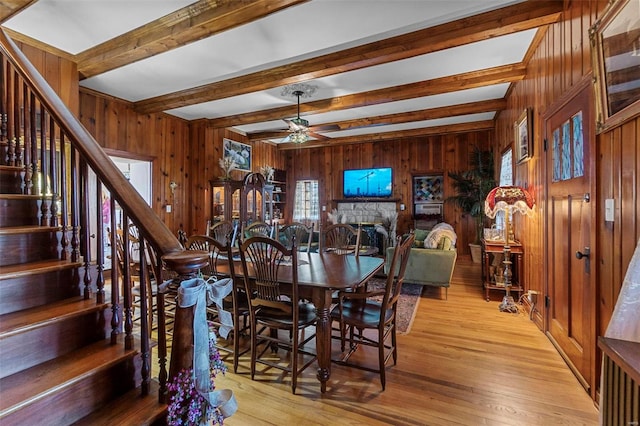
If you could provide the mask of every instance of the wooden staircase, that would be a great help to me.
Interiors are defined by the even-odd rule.
[[[179,242],[125,179],[90,134],[84,129],[10,39],[0,31],[0,425],[130,424],[135,425],[165,424],[167,408],[167,365],[164,317],[161,309],[158,316],[157,377],[151,377],[151,358],[145,293],[141,294],[139,327],[134,327],[131,287],[104,284],[129,282],[130,272],[104,271],[104,260],[109,257],[115,259],[116,253],[96,242],[105,239],[99,199],[103,187],[110,191],[112,209],[117,204],[123,213],[124,231],[131,222],[141,230],[141,246],[148,242],[160,256],[171,256],[182,251]],[[172,263],[177,266],[191,261],[189,254]],[[111,230],[116,228],[116,216],[110,215]],[[152,267],[158,274],[162,266],[159,259]],[[141,282],[150,279],[146,271],[140,275]],[[191,273],[189,267],[183,267],[181,274]],[[163,296],[158,295],[158,304],[162,306]],[[111,280],[105,280],[105,273],[111,273]],[[113,236],[109,246],[116,246]]]

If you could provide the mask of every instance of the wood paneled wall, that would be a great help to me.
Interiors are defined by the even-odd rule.
[[[469,157],[474,145],[484,149],[490,149],[494,141],[493,131],[481,131],[476,132],[412,138],[390,141],[308,149],[282,151],[289,187],[293,188],[297,179],[318,179],[320,189],[320,204],[325,206],[328,212],[337,205],[334,200],[342,199],[342,170],[375,167],[393,167],[393,198],[398,199],[397,204],[405,204],[407,210],[399,211],[398,232],[405,232],[413,228],[412,193],[412,179],[414,175],[436,173],[445,174],[444,187],[445,197],[453,195],[451,184],[446,172],[466,170],[469,168]],[[449,203],[445,203],[444,215],[446,221],[453,225],[458,236],[458,249],[460,254],[469,254],[468,243],[473,241],[475,233],[473,218],[461,214],[458,208]],[[285,217],[292,217],[293,203],[288,203]],[[321,221],[326,222],[326,213],[322,213]]]
[[[20,42],[16,42],[16,44],[61,99],[73,113],[77,114],[79,110],[79,85],[77,77],[71,78],[69,77],[78,75],[77,64],[70,59],[57,56]]]
[[[515,166],[514,179],[516,184],[529,188],[536,198],[536,215],[532,218],[515,218],[516,236],[522,240],[525,247],[525,287],[545,293],[545,218],[546,203],[543,197],[546,167],[542,150],[543,123],[541,118],[547,108],[591,73],[591,56],[588,30],[603,12],[608,2],[591,0],[587,1],[565,1],[565,11],[560,22],[549,27],[531,58],[525,79],[515,85],[507,100],[508,108],[499,115],[496,126],[496,155],[513,142],[513,123],[525,107],[534,108],[533,131],[533,155],[531,161]],[[610,318],[630,259],[640,236],[640,204],[637,196],[640,168],[640,122],[637,117],[596,137],[596,154],[591,157],[596,163],[596,194],[591,194],[597,205],[597,216],[594,220],[596,241],[592,241],[596,272],[596,295],[598,309],[590,314],[597,317],[597,335],[602,335]],[[616,203],[616,220],[613,224],[604,222],[604,198],[614,198]],[[596,347],[592,347],[593,370],[598,371],[600,362]],[[543,329],[544,307],[541,303],[541,314],[536,316],[537,325]]]
[[[208,127],[205,121],[198,121],[191,124],[191,151],[190,156],[191,200],[188,213],[189,225],[185,229],[189,235],[204,233],[206,224],[211,215],[210,202],[210,186],[209,181],[219,178],[222,174],[219,164],[219,160],[223,154],[223,139],[226,138],[252,146],[252,171],[258,171],[261,166],[269,165],[275,168],[285,168],[275,145],[263,143],[249,142],[246,136],[224,129]],[[233,171],[232,179],[241,179],[245,176],[246,172]]]
[[[130,103],[96,94],[83,90],[80,94],[80,120],[103,148],[109,153],[117,156],[152,161],[152,208],[162,219],[169,229],[176,233],[181,228],[188,230],[191,205],[190,157],[193,155],[190,149],[190,131],[188,122],[165,114],[137,114]],[[178,186],[172,194],[169,184],[173,180]],[[166,205],[171,205],[171,212],[166,211]]]
[[[599,135],[597,142],[597,154],[599,158],[598,171],[599,182],[597,195],[599,200],[597,217],[598,235],[598,280],[599,284],[598,307],[599,322],[597,331],[599,336],[604,335],[610,320],[631,258],[640,238],[640,199],[638,193],[640,189],[640,116]],[[614,222],[604,222],[604,200],[609,198],[615,201]]]

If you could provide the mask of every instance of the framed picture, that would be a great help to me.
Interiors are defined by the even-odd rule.
[[[235,170],[251,172],[252,160],[252,147],[249,145],[241,143],[225,138],[223,141],[224,158],[230,158],[234,160],[239,167]]]
[[[522,113],[514,125],[515,134],[514,135],[515,144],[514,151],[514,156],[516,163],[520,163],[529,159],[532,153],[532,112],[531,108],[527,108]]]
[[[597,110],[596,117],[596,131],[600,132],[622,120],[637,114],[640,109],[640,98],[637,93],[640,82],[640,4],[637,0],[618,0],[611,3],[600,19],[590,28],[589,33],[591,42]]]

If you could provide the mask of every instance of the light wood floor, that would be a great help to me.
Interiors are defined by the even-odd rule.
[[[225,425],[376,425],[380,424],[411,425],[598,425],[598,415],[593,403],[543,333],[529,320],[528,315],[501,313],[498,309],[498,294],[492,302],[485,302],[480,282],[480,268],[462,256],[458,261],[447,301],[437,288],[423,293],[411,331],[408,335],[399,336],[399,356],[397,365],[387,367],[387,389],[382,393],[378,374],[333,365],[327,393],[321,395],[313,366],[305,371],[299,380],[296,396],[290,392],[290,378],[274,371],[258,374],[254,382],[250,378],[247,357],[243,358],[237,374],[230,372],[216,380],[217,389],[232,389],[239,404],[238,412],[225,421]],[[377,362],[376,354],[371,353],[366,360]]]

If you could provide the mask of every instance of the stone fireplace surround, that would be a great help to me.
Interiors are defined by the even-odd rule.
[[[337,211],[346,217],[346,223],[353,224],[365,223],[372,224],[377,224],[382,222],[383,215],[386,213],[397,212],[396,202],[392,202],[386,201],[382,202],[376,201],[350,201],[337,201]]]

